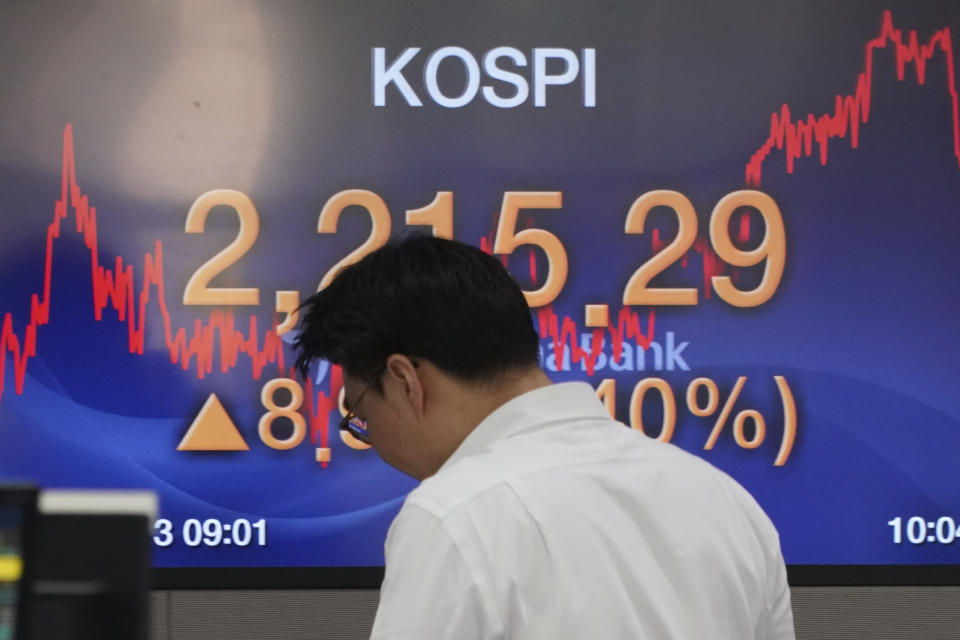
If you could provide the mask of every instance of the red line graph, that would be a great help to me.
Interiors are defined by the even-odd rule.
[[[63,136],[61,194],[54,207],[53,221],[47,226],[42,294],[31,294],[29,321],[21,337],[14,330],[12,312],[4,313],[0,336],[0,400],[4,389],[6,353],[12,354],[16,394],[22,393],[28,363],[37,353],[38,328],[50,322],[53,274],[52,269],[53,251],[63,229],[62,223],[73,212],[76,233],[81,235],[90,253],[90,265],[93,288],[93,315],[99,322],[107,305],[114,309],[119,320],[127,324],[129,353],[144,354],[147,308],[153,297],[162,317],[165,340],[171,362],[186,370],[194,363],[196,376],[201,379],[213,369],[215,353],[219,347],[219,369],[224,373],[237,366],[240,354],[249,356],[252,376],[257,380],[268,363],[275,363],[283,371],[282,341],[272,328],[263,332],[262,345],[256,316],[248,319],[245,333],[237,328],[232,311],[212,311],[207,321],[195,320],[190,332],[184,327],[174,328],[167,306],[164,285],[162,244],[157,240],[153,252],[144,256],[141,282],[138,289],[133,265],[125,263],[121,256],[115,256],[112,268],[101,265],[98,246],[97,213],[77,184],[72,125],[66,124]]]
[[[700,237],[694,241],[692,250],[687,252],[681,259],[681,267],[686,269],[689,265],[690,252],[700,253],[702,257],[703,293],[705,298],[710,298],[712,289],[712,276],[723,275],[728,267],[717,255],[706,238]],[[738,231],[738,239],[742,244],[749,239],[749,217],[745,214],[741,216]],[[653,254],[659,253],[666,245],[660,238],[660,230],[655,228],[651,233],[651,246]],[[739,273],[737,269],[731,268],[731,277],[736,283]]]
[[[604,331],[610,332],[613,360],[620,359],[625,338],[633,338],[637,345],[645,349],[649,347],[653,340],[655,324],[655,311],[651,308],[648,312],[648,322],[646,334],[640,327],[639,316],[628,308],[622,308],[617,315],[617,322],[612,322],[605,328],[592,329],[590,350],[585,349],[578,343],[579,329],[576,322],[567,316],[559,316],[553,311],[552,306],[548,305],[536,310],[540,339],[550,338],[553,344],[554,356],[557,363],[563,362],[566,348],[571,350],[571,364],[584,362],[589,377],[593,375],[596,364],[602,350]]]
[[[196,318],[190,327],[174,327],[166,302],[162,244],[157,240],[151,253],[144,254],[139,284],[133,267],[120,255],[102,265],[98,246],[97,211],[77,184],[72,126],[64,128],[60,198],[54,204],[53,219],[47,227],[42,290],[30,296],[29,321],[19,334],[11,312],[4,313],[0,330],[0,396],[2,402],[6,373],[6,354],[12,355],[15,393],[22,393],[29,361],[37,354],[38,329],[50,322],[53,277],[52,268],[54,247],[64,229],[62,223],[73,214],[75,230],[89,249],[94,318],[99,322],[108,306],[114,310],[117,319],[127,324],[129,353],[143,355],[148,311],[151,304],[159,311],[171,363],[193,370],[199,379],[212,372],[216,362],[223,373],[239,366],[241,354],[249,358],[252,378],[257,380],[268,365],[275,364],[281,372],[284,368],[282,343],[273,328],[261,329],[254,315],[239,324],[231,311],[211,311],[205,321]],[[813,114],[794,121],[787,103],[770,116],[770,135],[745,165],[745,180],[754,187],[761,183],[764,164],[775,148],[784,152],[787,173],[792,173],[797,159],[814,155],[816,147],[821,165],[827,164],[830,140],[848,138],[852,149],[859,145],[860,125],[869,121],[873,84],[874,52],[892,47],[899,82],[904,80],[908,63],[914,67],[918,86],[926,83],[927,62],[942,52],[946,65],[946,88],[951,100],[954,153],[960,166],[960,120],[950,28],[939,29],[922,46],[914,29],[906,33],[894,26],[891,11],[884,11],[879,35],[866,43],[864,69],[857,77],[854,93],[836,96],[833,113]],[[616,322],[606,329],[595,329],[593,348],[584,351],[577,342],[577,324],[567,316],[557,316],[549,306],[537,311],[540,336],[553,338],[555,353],[562,357],[564,348],[570,348],[574,361],[585,361],[591,374],[600,349],[598,337],[608,330],[617,354],[625,337],[635,338],[639,346],[648,346],[653,337],[655,312],[649,311],[647,334],[641,331],[638,316],[628,309],[621,309]],[[704,295],[710,296],[710,278],[726,269],[705,242],[698,241],[693,250],[703,255]],[[324,409],[333,410],[336,387],[332,383],[329,396],[321,391],[311,412],[314,441],[319,431],[325,440]],[[741,219],[739,238],[745,242],[750,227],[745,215]],[[532,280],[537,278],[535,254],[531,251],[528,264]],[[663,248],[656,229],[650,238],[655,252]],[[483,250],[491,251],[492,237],[484,237],[480,243]],[[312,384],[306,386],[312,396]]]
[[[618,314],[616,323],[612,323],[606,328],[593,328],[590,350],[583,349],[579,342],[580,329],[576,321],[565,315],[561,316],[554,312],[552,305],[548,305],[535,310],[540,338],[552,340],[554,355],[558,363],[563,362],[566,350],[570,349],[572,365],[583,362],[589,376],[593,374],[602,349],[604,331],[610,332],[614,359],[619,360],[625,337],[634,339],[637,345],[647,349],[653,340],[655,321],[655,311],[651,308],[648,313],[648,328],[645,334],[640,327],[639,316],[628,308],[622,308]],[[528,257],[528,267],[531,281],[537,282],[536,254],[532,248]],[[480,238],[480,250],[492,255],[493,238],[494,232]],[[658,251],[659,233],[654,229],[654,252]],[[507,266],[507,255],[500,255],[501,261]],[[528,219],[528,225],[532,223],[532,219]],[[705,252],[705,263],[708,258]]]
[[[321,391],[317,392],[314,391],[313,381],[308,377],[304,384],[305,394],[305,406],[310,427],[310,437],[313,444],[323,448],[329,448],[329,420],[330,412],[337,408],[340,391],[343,385],[343,379],[342,368],[337,365],[330,365],[330,381],[328,392]],[[324,461],[320,463],[325,469],[328,463]]]
[[[920,46],[916,30],[910,30],[905,43],[902,31],[894,27],[891,11],[884,11],[880,35],[866,44],[864,70],[857,76],[856,89],[852,95],[836,95],[834,112],[816,116],[812,113],[794,123],[787,103],[771,115],[769,136],[762,146],[752,155],[745,168],[746,184],[757,187],[761,183],[763,164],[773,149],[784,149],[787,173],[793,173],[795,161],[803,156],[813,156],[813,142],[818,145],[820,165],[827,165],[829,143],[831,139],[849,137],[851,148],[858,148],[860,125],[869,121],[873,82],[873,56],[876,49],[883,49],[892,44],[896,62],[898,81],[904,81],[906,63],[913,62],[918,86],[926,81],[926,64],[939,50],[943,53],[946,64],[946,84],[952,103],[952,119],[954,151],[960,167],[960,123],[950,28],[942,28],[933,35],[925,45]]]

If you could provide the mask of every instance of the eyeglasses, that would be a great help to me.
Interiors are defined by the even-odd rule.
[[[368,434],[366,421],[357,417],[353,409],[350,409],[346,415],[341,420],[339,424],[339,430],[347,432],[356,439],[365,444],[371,444]],[[383,369],[367,385],[352,404],[353,407],[357,407],[366,393],[377,379],[382,375]]]

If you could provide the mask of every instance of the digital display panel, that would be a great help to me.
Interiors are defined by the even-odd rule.
[[[31,486],[15,483],[0,484],[0,640],[17,640],[28,637],[28,612],[32,605],[32,555],[36,493]]]
[[[340,368],[317,362],[306,381],[292,369],[297,306],[341,268],[395,236],[416,232],[452,237],[498,255],[526,291],[541,340],[543,368],[554,381],[587,380],[618,421],[695,453],[731,474],[754,495],[778,527],[789,565],[956,565],[960,533],[960,427],[959,261],[960,131],[953,36],[960,27],[960,7],[947,3],[808,2],[656,3],[461,3],[179,2],[158,3],[8,3],[1,7],[0,101],[0,358],[0,476],[29,478],[42,487],[150,487],[161,497],[153,553],[157,568],[382,566],[385,530],[414,483],[338,432]]]
[[[0,640],[15,640],[17,629],[18,603],[20,599],[21,587],[21,578],[23,574],[23,514],[21,508],[0,504]]]

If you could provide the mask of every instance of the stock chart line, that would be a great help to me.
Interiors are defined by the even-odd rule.
[[[305,397],[305,407],[310,429],[310,441],[315,445],[325,449],[329,448],[330,426],[330,413],[339,406],[339,398],[340,392],[343,387],[343,377],[342,368],[337,365],[331,365],[329,375],[329,386],[327,391],[315,391],[312,379],[308,377],[304,383]],[[326,468],[327,462],[322,460],[321,465]],[[294,371],[289,374],[293,377]]]
[[[566,359],[565,353],[569,348],[571,365],[582,362],[589,377],[593,376],[596,365],[602,351],[605,330],[611,337],[611,350],[612,360],[619,361],[621,357],[625,338],[632,338],[642,349],[648,349],[653,340],[656,314],[653,308],[648,309],[648,323],[646,333],[641,328],[638,314],[626,307],[620,309],[615,322],[611,321],[606,328],[592,328],[589,349],[585,348],[578,342],[579,330],[577,323],[567,316],[559,316],[550,305],[536,309],[539,337],[543,339],[550,338],[557,369]]]
[[[170,361],[187,371],[192,365],[199,379],[212,372],[219,352],[219,370],[224,373],[238,366],[241,354],[249,357],[252,378],[258,379],[267,365],[276,364],[279,371],[284,369],[282,342],[272,327],[261,331],[255,316],[250,317],[242,331],[231,311],[212,310],[205,321],[196,318],[190,327],[174,327],[166,302],[163,272],[163,249],[160,241],[143,258],[141,283],[138,288],[133,265],[116,255],[111,266],[101,265],[98,244],[97,211],[77,184],[72,125],[64,127],[60,197],[55,203],[53,219],[47,228],[41,293],[30,294],[29,319],[21,334],[15,329],[12,311],[4,312],[0,330],[0,403],[5,389],[7,353],[11,355],[15,392],[21,394],[29,362],[37,353],[38,329],[50,322],[53,277],[52,266],[55,243],[61,237],[62,223],[73,213],[76,231],[89,249],[94,317],[99,322],[109,304],[119,321],[127,323],[128,352],[143,355],[148,311],[151,301],[159,311]],[[874,52],[892,47],[898,81],[904,81],[908,62],[914,67],[917,85],[925,85],[928,62],[941,51],[945,59],[946,86],[951,102],[954,154],[960,167],[960,120],[950,28],[945,27],[937,31],[921,46],[915,29],[906,33],[894,26],[891,11],[884,11],[879,35],[866,43],[864,69],[858,74],[854,93],[836,96],[834,112],[816,116],[813,112],[794,122],[789,105],[785,104],[770,116],[770,135],[745,164],[745,179],[749,186],[760,186],[764,164],[775,149],[784,151],[786,171],[792,174],[797,160],[814,155],[815,142],[821,165],[827,165],[830,140],[848,138],[852,148],[858,148],[861,124],[869,122],[874,76]],[[577,341],[577,324],[568,317],[558,317],[550,307],[537,311],[540,336],[554,338],[554,350],[562,357],[564,348],[570,348],[576,362],[584,358],[590,370],[598,349],[582,350]],[[637,338],[639,347],[653,339],[654,310],[650,310],[647,334],[641,333],[636,315],[624,308],[616,325],[607,326],[618,352],[624,335]],[[694,246],[703,255],[704,293],[709,297],[709,277],[723,272],[724,267],[707,247]],[[749,221],[742,217],[739,238],[744,242],[749,232]],[[529,256],[530,279],[536,279],[536,261],[532,250]],[[655,253],[663,246],[656,230],[651,239]],[[488,252],[492,250],[492,238],[481,238],[481,247]]]
[[[859,143],[860,125],[868,123],[872,97],[874,52],[892,43],[896,62],[897,77],[900,82],[904,81],[906,64],[911,61],[915,67],[917,84],[924,85],[926,78],[926,63],[933,58],[938,49],[944,54],[946,68],[946,82],[951,101],[954,153],[960,167],[960,123],[950,28],[945,27],[933,34],[927,43],[921,46],[915,29],[910,31],[905,43],[902,31],[894,27],[890,10],[883,12],[881,32],[878,37],[867,42],[865,49],[865,67],[857,77],[856,90],[852,95],[836,96],[834,114],[824,113],[818,117],[811,113],[794,123],[789,105],[785,104],[770,116],[770,135],[751,157],[745,168],[745,179],[748,186],[757,187],[761,182],[763,165],[773,149],[785,150],[786,173],[793,173],[795,161],[804,156],[813,156],[813,142],[818,144],[820,165],[827,165],[829,143],[831,139],[849,137],[851,148],[857,148]]]
[[[712,285],[712,277],[720,275],[724,275],[728,267],[717,255],[706,238],[701,236],[694,241],[692,249],[683,255],[680,262],[680,266],[685,269],[690,265],[690,257],[692,253],[699,253],[702,259],[701,261],[703,292],[704,297],[708,299],[711,297]],[[749,218],[746,214],[742,214],[739,219],[737,239],[743,244],[749,239]],[[660,230],[655,228],[651,232],[651,250],[654,255],[663,249],[667,245],[660,237]],[[735,268],[731,268],[731,277],[735,283],[739,278],[739,271]]]
[[[592,328],[590,348],[585,350],[579,342],[580,330],[578,323],[568,316],[556,314],[551,304],[534,310],[540,339],[550,339],[555,361],[562,364],[569,349],[572,364],[583,363],[589,376],[593,376],[602,349],[605,331],[610,333],[613,359],[619,360],[625,338],[633,338],[636,345],[644,349],[648,348],[654,338],[655,311],[652,307],[648,311],[648,328],[645,334],[640,327],[639,316],[628,308],[622,308],[617,316],[616,322],[611,321],[606,328]],[[709,249],[703,250],[699,241],[694,247],[704,255],[705,273],[722,273],[723,266]],[[494,231],[480,237],[479,246],[483,252],[493,255]],[[528,267],[530,280],[536,284],[537,278],[536,253],[531,248],[528,255]],[[659,231],[655,229],[652,236],[655,254],[663,245],[659,239]],[[504,266],[508,266],[507,255],[503,254],[500,259]],[[683,258],[683,266],[687,267],[687,257]],[[527,225],[532,225],[532,219],[528,218]],[[497,216],[493,216],[496,228]]]
[[[167,306],[164,285],[162,244],[156,240],[153,251],[144,255],[142,282],[138,292],[133,264],[125,264],[122,256],[115,256],[113,268],[101,266],[98,243],[97,211],[77,184],[72,125],[68,123],[64,128],[60,198],[55,203],[53,221],[47,226],[43,274],[42,294],[31,293],[29,319],[21,338],[14,329],[12,312],[5,312],[0,333],[0,402],[3,396],[7,353],[12,356],[16,393],[21,395],[29,361],[37,354],[38,328],[50,323],[53,273],[52,267],[55,242],[61,237],[62,223],[73,212],[76,233],[82,237],[90,255],[94,318],[99,322],[107,305],[114,309],[118,320],[127,324],[129,353],[140,355],[144,353],[147,310],[153,290],[162,320],[166,346],[172,363],[187,371],[193,361],[198,379],[212,372],[218,346],[220,371],[226,372],[238,365],[239,355],[244,354],[250,358],[251,374],[257,380],[266,366],[274,362],[280,371],[284,368],[282,342],[272,327],[263,332],[262,345],[256,317],[250,316],[245,333],[238,329],[232,311],[211,311],[207,321],[194,320],[191,333],[184,327],[174,328]]]

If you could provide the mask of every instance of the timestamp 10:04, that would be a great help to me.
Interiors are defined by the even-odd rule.
[[[960,538],[960,526],[954,518],[947,516],[940,517],[936,520],[928,520],[922,517],[916,516],[906,519],[906,524],[904,528],[904,519],[898,516],[887,523],[892,529],[894,544],[901,544],[904,540],[904,534],[908,542],[917,545],[928,543],[951,544]]]
[[[265,518],[252,522],[242,517],[231,522],[225,522],[212,518],[201,520],[193,518],[185,520],[179,528],[170,519],[159,519],[155,522],[153,541],[157,546],[168,547],[179,541],[190,547],[214,547],[224,545],[242,547],[252,546],[267,546],[267,527]]]

